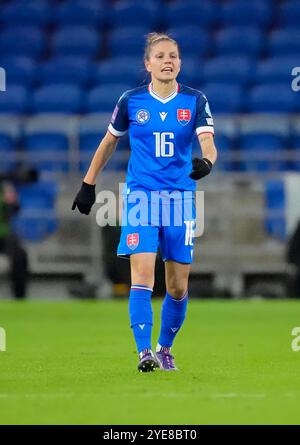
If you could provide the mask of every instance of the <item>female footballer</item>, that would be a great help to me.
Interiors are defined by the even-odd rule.
[[[118,139],[128,131],[131,151],[126,181],[121,235],[118,251],[119,256],[130,258],[131,272],[131,288],[129,298],[129,310],[130,320],[139,356],[138,370],[142,372],[153,371],[156,367],[166,371],[177,370],[171,350],[175,338],[185,319],[188,301],[188,282],[193,253],[193,231],[195,220],[195,207],[193,202],[192,210],[188,216],[177,211],[176,206],[182,206],[182,201],[177,197],[186,192],[194,193],[196,186],[195,181],[209,174],[217,158],[217,151],[214,144],[214,133],[212,117],[206,97],[199,91],[178,83],[176,79],[180,70],[181,63],[179,47],[176,41],[166,34],[150,33],[147,37],[144,58],[145,67],[151,78],[151,83],[125,92],[120,98],[115,108],[107,132],[95,153],[81,187],[74,201],[72,209],[78,208],[81,213],[88,214],[95,201],[95,185],[97,176],[104,167],[117,146]],[[165,207],[161,205],[156,216],[155,223],[148,215],[138,226],[130,224],[130,218],[124,218],[132,207],[132,195],[141,190],[148,199],[147,207],[154,193],[177,191],[176,198],[170,203],[172,216],[168,224],[163,224],[160,212],[164,212]],[[160,333],[155,354],[152,350],[151,337],[153,321],[151,299],[154,283],[155,264],[158,246],[165,264],[166,294],[162,305]],[[192,159],[192,142],[195,131],[198,138],[202,153],[202,159]],[[176,225],[174,221],[175,213],[177,217]],[[178,225],[178,214],[181,221]]]

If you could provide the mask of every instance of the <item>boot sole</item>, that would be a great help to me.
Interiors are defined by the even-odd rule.
[[[151,372],[155,370],[158,366],[157,362],[153,359],[149,359],[144,361],[138,365],[138,371],[143,372]]]

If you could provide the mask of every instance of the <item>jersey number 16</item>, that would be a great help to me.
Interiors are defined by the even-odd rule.
[[[169,139],[174,139],[174,133],[170,132],[152,132],[155,137],[155,143],[156,157],[172,157],[174,154],[174,143],[169,141],[171,140]],[[166,139],[168,138],[169,140]]]

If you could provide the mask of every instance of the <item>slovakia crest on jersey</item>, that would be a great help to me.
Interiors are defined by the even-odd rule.
[[[180,124],[184,126],[188,124],[190,122],[191,116],[191,110],[189,109],[177,109],[177,119]]]
[[[136,248],[139,244],[139,235],[138,233],[135,233],[127,235],[127,246],[132,250],[136,249]]]

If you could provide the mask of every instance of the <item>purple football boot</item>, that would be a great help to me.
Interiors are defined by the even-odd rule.
[[[145,349],[139,354],[139,358],[140,360],[138,366],[138,370],[141,372],[150,372],[156,370],[154,369],[159,367],[159,366],[152,351],[149,349]]]
[[[156,352],[156,358],[160,369],[166,371],[177,371],[178,369],[175,364],[174,362],[174,358],[171,354],[170,352],[170,348],[165,347],[161,347],[159,351]]]

